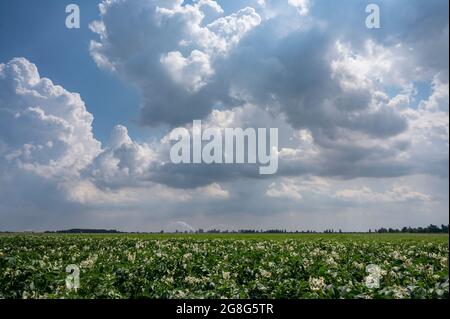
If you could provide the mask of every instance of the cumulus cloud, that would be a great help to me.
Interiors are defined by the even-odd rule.
[[[209,77],[215,73],[211,67],[208,55],[198,50],[193,50],[188,58],[184,58],[181,53],[177,51],[173,51],[162,57],[160,61],[169,73],[175,83],[179,83],[189,91],[198,91],[202,86],[206,85]]]
[[[34,211],[88,212],[97,222],[114,221],[130,227],[144,223],[163,228],[179,221],[202,227],[216,223],[260,228],[278,221],[308,220],[340,222],[342,216],[376,225],[382,211],[390,212],[417,210],[412,216],[412,223],[422,221],[435,209],[435,220],[449,218],[441,214],[449,206],[445,183],[448,179],[448,2],[381,1],[383,29],[370,31],[364,27],[364,1],[327,2],[304,0],[183,1],[179,0],[109,0],[101,2],[99,19],[90,24],[94,39],[90,42],[90,54],[101,70],[110,72],[139,89],[141,96],[140,125],[158,127],[163,132],[161,140],[137,141],[131,138],[126,127],[117,122],[108,141],[101,143],[92,134],[93,117],[87,110],[80,96],[40,76],[36,66],[22,57],[0,65],[0,216],[8,216],[10,210],[30,217]],[[256,165],[176,165],[169,161],[170,131],[180,125],[191,129],[192,120],[201,119],[204,127],[279,128],[279,168],[277,176],[260,176]],[[352,210],[365,203],[372,208],[373,219]],[[227,216],[242,216],[241,222],[226,221]],[[391,218],[400,225],[400,217]]]
[[[79,95],[52,83],[50,79],[40,77],[36,66],[24,58],[15,58],[5,64],[0,64],[0,187],[0,214],[10,227],[22,227],[26,225],[43,228],[53,219],[58,220],[63,224],[76,222],[85,212],[100,211],[107,209],[116,210],[143,209],[154,206],[164,197],[174,205],[185,202],[196,202],[206,206],[212,201],[229,199],[229,193],[221,184],[212,182],[204,186],[187,190],[175,189],[153,182],[151,176],[161,163],[164,155],[157,152],[167,146],[163,143],[154,149],[148,144],[135,142],[129,137],[127,128],[118,124],[111,133],[109,142],[103,145],[93,136],[92,129],[93,117],[87,110]]]
[[[432,93],[427,100],[420,102],[419,109],[432,112],[438,112],[449,113],[449,85],[448,81],[442,80],[439,75],[438,75],[433,78],[432,85]]]
[[[127,128],[121,125],[117,125],[112,131],[109,143],[96,158],[94,158],[90,166],[83,172],[89,177],[99,186],[110,188],[138,185],[149,177],[151,165],[156,161],[156,153],[146,144],[139,144],[132,141],[128,134]]]
[[[101,144],[93,137],[92,128],[93,116],[87,111],[83,102],[78,94],[69,92],[62,87],[54,84],[49,79],[40,77],[37,67],[24,58],[15,58],[5,64],[0,64],[0,198],[0,214],[2,220],[19,220],[22,224],[35,225],[48,222],[47,217],[62,211],[77,212],[82,209],[78,203],[68,200],[65,184],[79,179],[81,170],[88,166],[101,150]]]
[[[418,46],[424,39],[411,36],[402,41],[395,29],[385,38],[363,37],[349,38],[348,28],[331,29],[335,20],[329,17],[329,23],[323,23],[323,16],[313,17],[319,7],[306,1],[267,2],[229,12],[213,1],[186,4],[182,2],[162,2],[154,0],[110,1],[102,3],[100,20],[92,24],[92,29],[99,34],[100,40],[92,42],[91,53],[101,67],[105,60],[121,77],[141,88],[143,100],[141,122],[145,125],[168,124],[172,126],[189,124],[194,118],[208,120],[217,114],[228,119],[229,124],[240,126],[231,119],[229,114],[250,111],[248,105],[259,106],[266,122],[248,118],[246,125],[287,126],[293,135],[298,131],[308,132],[314,142],[310,149],[310,155],[315,152],[315,161],[321,163],[320,167],[311,162],[295,162],[291,159],[286,165],[281,164],[281,174],[299,174],[308,170],[317,174],[348,177],[367,176],[396,176],[411,173],[414,163],[399,160],[411,143],[405,132],[409,132],[410,118],[398,104],[410,109],[412,102],[411,93],[389,97],[390,91],[414,86],[415,81],[443,72],[422,61],[416,67]],[[199,175],[196,169],[189,168],[175,178],[170,178],[180,169],[167,164],[155,176],[159,182],[171,183],[198,186],[188,175]],[[219,176],[252,175],[253,172],[221,173],[220,168],[207,170],[209,177],[198,177],[208,184]],[[285,22],[299,19],[291,13],[294,8],[315,22],[302,27],[295,23],[290,25]],[[281,156],[300,151],[283,140]],[[446,30],[441,22],[434,27],[439,30]],[[341,160],[337,164],[333,157]]]
[[[51,80],[40,77],[36,66],[23,58],[16,58],[5,64],[0,64],[0,130],[2,167],[7,167],[27,170],[40,176],[51,177],[61,175],[77,174],[79,170],[87,166],[100,151],[101,145],[93,136],[92,129],[93,116],[87,111],[83,102],[78,94],[70,93],[60,86],[53,84]]]
[[[100,41],[91,41],[91,54],[99,66],[117,72],[120,76],[136,85],[142,93],[142,123],[152,125],[163,123],[174,125],[184,124],[194,119],[206,116],[214,104],[230,100],[225,86],[213,76],[216,72],[216,67],[242,39],[248,33],[260,23],[261,19],[253,8],[248,7],[226,16],[221,16],[223,12],[220,6],[214,1],[198,1],[193,4],[184,4],[180,1],[139,0],[137,1],[108,1],[100,4],[100,20],[91,24],[91,29],[99,35]]]
[[[118,74],[141,89],[143,99],[141,123],[151,125],[165,123],[173,126],[188,123],[194,119],[205,118],[217,107],[231,108],[249,103],[270,109],[274,114],[284,114],[289,124],[296,128],[308,128],[315,135],[325,134],[330,138],[338,137],[341,130],[361,132],[373,136],[394,136],[406,130],[407,122],[395,109],[390,108],[380,100],[382,89],[379,82],[386,81],[397,72],[398,51],[369,40],[359,52],[348,44],[341,44],[340,34],[326,33],[321,27],[304,29],[284,24],[285,20],[293,20],[288,10],[278,10],[275,16],[268,18],[264,8],[244,8],[206,23],[205,6],[221,15],[225,14],[216,2],[185,4],[181,2],[169,3],[152,0],[134,1],[109,1],[101,4],[101,19],[92,25],[92,29],[100,35],[100,40],[92,42],[91,53],[100,66],[111,65]],[[297,8],[305,15],[309,6],[307,1],[290,1],[289,5]],[[288,4],[283,2],[279,7],[283,8]],[[278,8],[273,2],[271,8]]]

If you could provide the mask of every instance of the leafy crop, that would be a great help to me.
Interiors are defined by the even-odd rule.
[[[231,236],[140,236],[126,235],[104,236],[80,235],[0,235],[0,298],[448,298],[448,243],[445,237],[411,237],[341,236],[267,236],[261,237]],[[67,289],[65,267],[70,264],[78,265],[80,269],[80,286],[78,291]],[[365,282],[368,275],[366,267],[371,264],[380,267],[380,287],[369,289]]]

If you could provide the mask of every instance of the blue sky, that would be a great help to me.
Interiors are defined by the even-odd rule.
[[[417,0],[377,1],[381,14],[381,29],[367,29],[365,7],[372,1],[280,0],[193,1],[129,0],[104,2],[100,11],[99,1],[21,0],[0,0],[0,219],[0,230],[51,229],[78,227],[114,228],[124,230],[172,230],[185,227],[204,228],[217,225],[225,229],[248,228],[268,228],[365,230],[380,227],[422,226],[429,223],[448,223],[448,2],[443,0],[423,1]],[[211,127],[274,127],[279,129],[279,171],[272,176],[261,177],[252,165],[174,165],[169,158],[169,136],[172,129],[181,126],[191,130],[192,121],[199,119]],[[81,29],[65,28],[65,6],[70,3],[79,4],[81,12]]]
[[[100,71],[89,55],[89,42],[94,37],[88,27],[89,23],[98,17],[98,1],[66,1],[54,0],[46,1],[6,0],[0,2],[0,37],[2,45],[0,52],[0,61],[5,62],[15,57],[24,57],[38,65],[42,76],[50,78],[57,84],[63,85],[67,89],[81,94],[89,110],[95,117],[94,130],[95,135],[102,141],[107,141],[112,128],[118,124],[127,125],[132,135],[137,136],[144,134],[136,123],[139,111],[139,99],[138,94],[134,88],[123,83],[116,76]],[[81,8],[81,28],[69,30],[65,27],[66,12],[64,8],[71,3],[78,3]]]

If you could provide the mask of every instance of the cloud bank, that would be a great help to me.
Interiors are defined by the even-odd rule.
[[[79,95],[40,77],[36,66],[25,58],[17,58],[0,65],[0,215],[9,228],[47,228],[74,224],[129,229],[155,230],[179,226],[180,222],[205,228],[220,224],[222,228],[321,228],[365,229],[371,227],[448,222],[448,30],[448,4],[438,1],[380,2],[385,24],[379,31],[364,28],[365,1],[344,1],[325,5],[323,1],[238,1],[220,3],[213,1],[108,0],[101,2],[99,19],[89,24],[93,34],[89,52],[102,72],[108,72],[139,89],[141,96],[140,125],[167,128],[163,139],[146,142],[132,141],[126,127],[117,122],[109,140],[102,143],[92,135],[93,118]],[[175,165],[169,161],[170,131],[179,125],[191,129],[192,121],[198,119],[207,127],[277,127],[279,131],[279,170],[276,176],[262,177],[254,165]],[[411,10],[403,14],[405,5]]]

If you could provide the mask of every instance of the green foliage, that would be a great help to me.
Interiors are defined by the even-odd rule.
[[[212,235],[207,234],[190,236],[154,235],[0,235],[0,298],[448,298],[448,237],[441,235],[241,235]],[[65,270],[70,263],[80,267],[80,288],[76,291],[67,289],[65,281],[67,274]],[[366,267],[370,264],[378,265],[381,270],[380,288],[369,288],[365,285]]]

